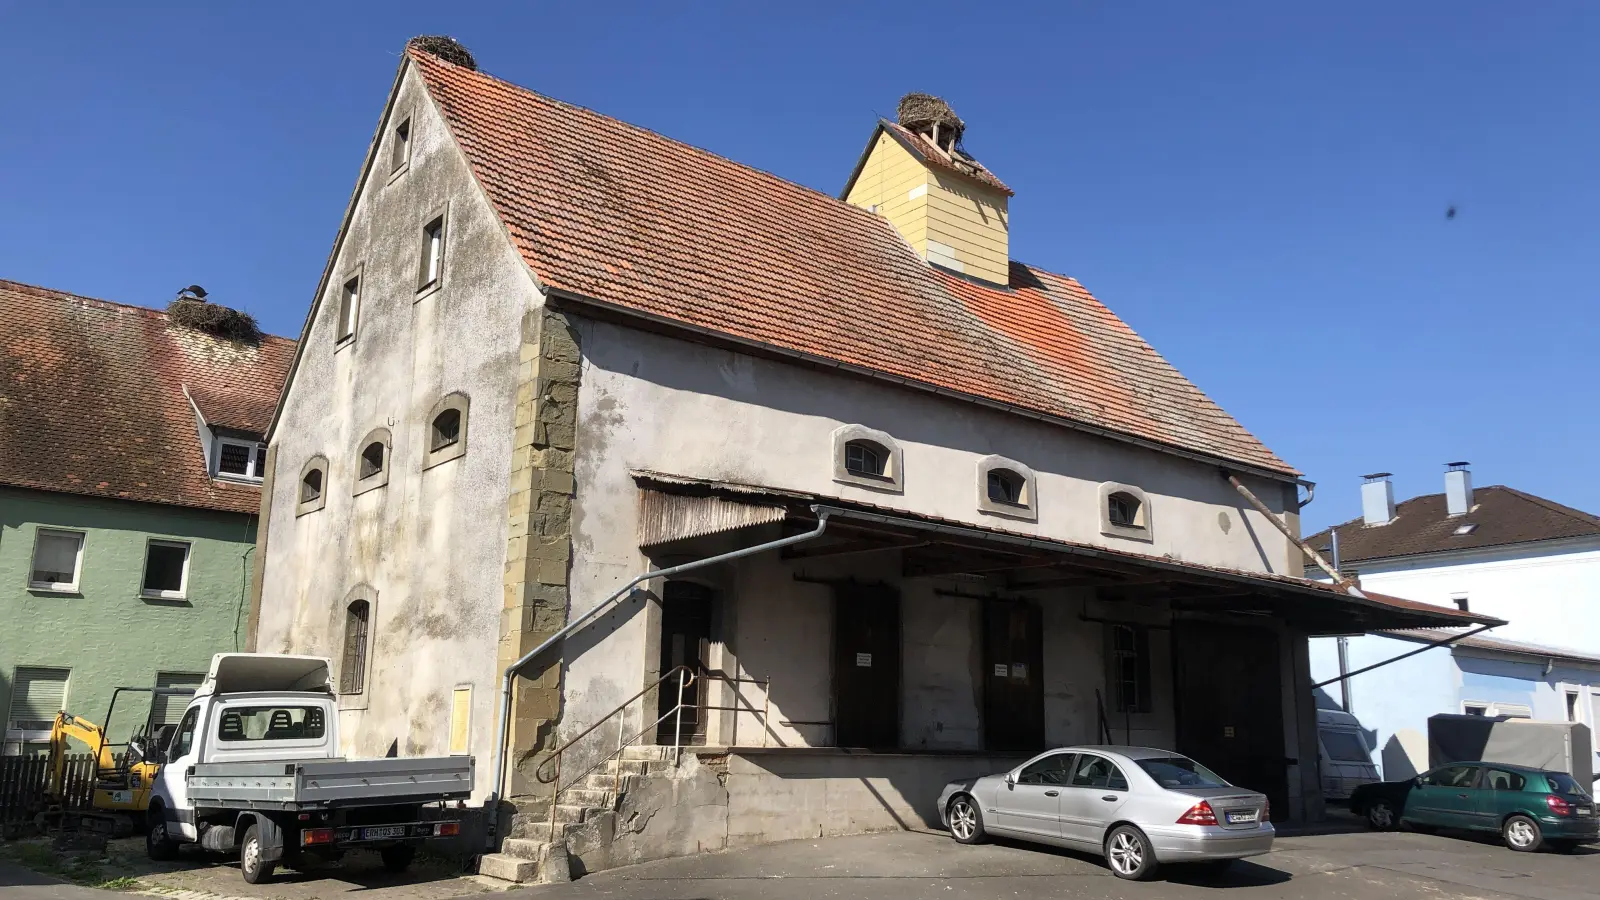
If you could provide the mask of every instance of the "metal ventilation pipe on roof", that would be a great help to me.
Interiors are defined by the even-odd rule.
[[[497,709],[498,728],[492,767],[494,774],[493,790],[483,804],[489,815],[496,815],[494,808],[500,799],[506,775],[505,745],[508,737],[512,689],[516,674],[533,660],[565,640],[570,635],[591,623],[639,584],[652,579],[667,577],[772,550],[790,546],[823,536],[831,511],[819,506],[811,506],[812,511],[818,516],[817,526],[810,531],[663,569],[647,571],[635,577],[505,669]]]
[[[1468,461],[1446,463],[1445,488],[1448,515],[1452,517],[1465,515],[1471,510],[1473,503],[1473,490]]]
[[[1392,484],[1390,480],[1392,473],[1382,472],[1363,475],[1365,481],[1361,489],[1364,524],[1368,526],[1388,525],[1395,517],[1395,507]]]

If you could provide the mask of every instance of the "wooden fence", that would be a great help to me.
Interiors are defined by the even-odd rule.
[[[27,821],[45,807],[44,795],[50,779],[49,758],[42,755],[31,757],[0,757],[0,825]],[[61,802],[66,809],[84,809],[90,806],[97,773],[95,757],[91,753],[67,754]]]

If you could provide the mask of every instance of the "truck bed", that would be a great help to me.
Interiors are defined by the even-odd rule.
[[[265,809],[291,809],[421,802],[467,798],[473,789],[474,761],[470,756],[421,758],[279,760],[267,762],[224,762],[193,765],[186,779],[189,801],[194,806]]]

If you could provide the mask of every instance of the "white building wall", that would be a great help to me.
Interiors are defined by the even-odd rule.
[[[522,318],[541,299],[417,78],[409,73],[400,83],[373,170],[360,187],[350,222],[300,349],[300,359],[273,435],[275,467],[256,647],[262,651],[329,655],[339,670],[347,593],[361,583],[375,589],[365,691],[340,697],[342,750],[349,755],[382,756],[393,743],[401,755],[448,753],[452,691],[464,685],[472,689],[469,749],[478,759],[477,797],[486,794],[499,679],[495,666],[508,520],[506,508]],[[423,470],[426,417],[439,399],[456,390],[471,395],[464,456]],[[441,289],[419,297],[417,289],[422,227],[439,208],[447,208],[445,270]],[[376,427],[388,427],[393,438],[388,485],[353,496],[360,440]],[[324,509],[296,516],[301,467],[318,453],[328,458]],[[335,346],[339,291],[360,266],[361,309],[354,343]],[[410,167],[392,178],[388,145],[392,128],[407,113],[412,117]]]
[[[573,616],[592,607],[648,564],[637,547],[635,469],[808,492],[989,527],[1252,571],[1285,572],[1296,561],[1288,541],[1221,478],[1214,466],[911,390],[753,357],[591,320],[576,319],[582,353],[571,588]],[[754,674],[764,643],[774,649],[773,686],[811,684],[825,702],[831,636],[826,625],[831,594],[821,585],[798,592],[788,574],[753,564],[739,568],[740,666]],[[591,723],[643,686],[648,617],[628,611],[589,629],[583,647],[606,641],[605,653],[567,654],[565,730]],[[845,424],[859,424],[891,434],[903,449],[904,493],[887,493],[833,481],[832,431]],[[1038,522],[1025,522],[978,511],[978,460],[994,453],[1031,466],[1037,474]],[[945,712],[966,703],[957,679],[929,682],[927,700],[902,725],[902,738],[918,746],[972,746],[976,724]],[[1046,646],[1046,658],[1084,671],[1046,696],[1047,720],[1081,722],[1103,677],[1099,629],[1080,646]],[[904,592],[906,663],[914,673],[930,654],[948,651],[949,626],[968,615],[946,600],[917,596],[915,586]],[[1139,541],[1100,534],[1100,485],[1111,480],[1144,489],[1151,507],[1153,541]],[[1244,479],[1265,502],[1280,512],[1292,485],[1252,477]],[[782,711],[786,720],[823,720],[827,711],[806,706]],[[1152,635],[1153,655],[1163,666],[1170,657],[1164,633]],[[1132,724],[1153,736],[1171,733],[1171,720]],[[1093,737],[1092,717],[1088,733],[1074,726],[1050,737],[1077,740]],[[1046,634],[1069,634],[1055,616],[1046,604]]]

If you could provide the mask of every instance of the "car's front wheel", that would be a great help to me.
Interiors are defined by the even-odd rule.
[[[981,811],[974,799],[967,795],[959,795],[950,802],[947,812],[950,831],[955,840],[964,844],[975,844],[984,841],[985,834]]]
[[[1507,847],[1515,851],[1524,852],[1532,852],[1538,850],[1544,843],[1541,829],[1537,822],[1528,816],[1518,814],[1508,818],[1502,826],[1502,837]]]
[[[1127,880],[1140,881],[1147,880],[1153,876],[1158,866],[1151,846],[1146,836],[1138,829],[1129,825],[1123,825],[1112,830],[1106,839],[1104,850],[1108,865],[1116,876]]]
[[[1384,831],[1392,830],[1398,826],[1398,819],[1392,806],[1386,800],[1374,800],[1366,807],[1366,818],[1369,826],[1375,830]]]
[[[146,823],[147,855],[149,859],[156,861],[169,861],[175,859],[178,853],[177,843],[172,840],[168,831],[163,807],[155,805],[148,810]]]

